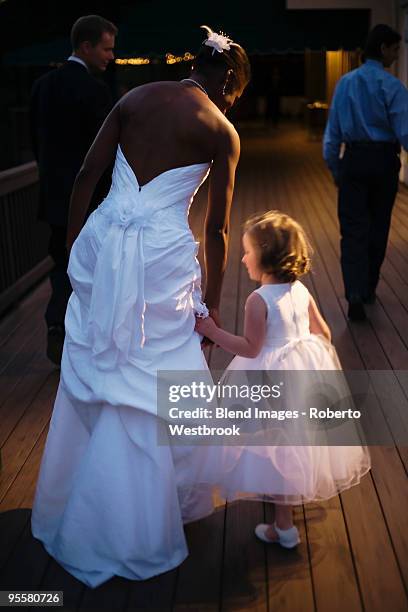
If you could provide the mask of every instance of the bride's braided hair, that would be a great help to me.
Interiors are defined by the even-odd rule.
[[[309,271],[311,267],[311,260],[312,248],[306,235],[301,225],[288,215],[274,209],[265,213],[252,216],[244,223],[244,231],[249,237],[259,254],[259,265],[263,272],[274,275],[279,282],[292,282]]]
[[[230,49],[225,49],[221,52],[215,51],[213,47],[206,45],[204,40],[195,57],[193,64],[196,71],[204,74],[208,71],[217,70],[225,70],[232,69],[233,73],[232,78],[232,84],[235,89],[244,88],[249,83],[251,76],[251,69],[249,60],[246,52],[239,44],[228,39]],[[201,26],[207,32],[207,36],[215,33],[207,26]]]

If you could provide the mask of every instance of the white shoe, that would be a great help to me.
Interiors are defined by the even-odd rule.
[[[258,524],[255,529],[255,533],[258,538],[264,542],[272,544],[273,543],[278,543],[283,547],[288,549],[296,547],[300,542],[300,538],[298,530],[296,526],[293,526],[287,530],[283,530],[277,527],[276,522],[272,524],[279,538],[274,541],[267,537],[266,533],[270,525],[268,524]]]

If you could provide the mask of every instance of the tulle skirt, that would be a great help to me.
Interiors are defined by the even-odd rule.
[[[335,445],[339,432],[321,429],[317,438],[316,429],[308,418],[290,422],[291,432],[286,431],[285,421],[275,421],[267,430],[247,432],[245,445],[231,445],[231,438],[225,438],[225,445],[206,457],[202,468],[201,481],[219,471],[218,483],[221,495],[228,500],[246,499],[263,500],[290,505],[326,500],[359,483],[361,478],[369,471],[371,463],[368,448],[360,444],[361,434],[349,420],[341,427],[345,430],[339,433],[353,445]],[[241,383],[247,379],[256,380],[255,369],[260,373],[267,370],[270,374],[288,371],[309,371],[315,379],[326,372],[335,370],[338,392],[345,396],[349,393],[335,349],[321,336],[312,335],[281,346],[265,347],[256,358],[251,359],[238,356],[233,359],[221,380],[226,386]],[[292,393],[290,403],[282,408],[293,409],[297,393]],[[307,391],[303,388],[297,392],[302,394]],[[291,440],[298,440],[297,444],[291,445]],[[257,439],[262,439],[262,443],[257,446]],[[296,427],[302,427],[302,431],[296,431]],[[327,440],[327,444],[321,444],[322,440]],[[321,441],[318,445],[313,443],[317,440]]]

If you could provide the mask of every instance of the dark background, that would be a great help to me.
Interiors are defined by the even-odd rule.
[[[97,1],[2,0],[0,6],[0,170],[32,160],[29,138],[27,110],[32,83],[39,76],[65,60],[70,54],[69,32],[74,21],[82,15],[96,13],[114,22],[119,28],[115,52],[116,58],[147,56],[152,62],[146,66],[119,66],[113,63],[104,75],[116,99],[131,88],[145,82],[163,79],[179,79],[187,76],[191,67],[191,62],[166,65],[165,53],[183,54],[187,51],[194,53],[205,36],[198,26],[206,24],[216,30],[222,30],[245,47],[250,55],[254,78],[235,112],[235,120],[254,120],[259,112],[258,98],[270,95],[271,88],[279,91],[279,96],[305,96],[305,49],[324,54],[327,49],[355,49],[363,44],[369,25],[369,10],[329,10],[287,11],[285,0],[271,0],[257,3],[224,1],[190,2],[171,3],[163,0]]]

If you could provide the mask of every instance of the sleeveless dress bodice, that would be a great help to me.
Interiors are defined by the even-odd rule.
[[[265,285],[254,291],[261,296],[267,307],[267,323],[265,345],[272,347],[281,345],[300,338],[305,338],[310,335],[309,326],[309,316],[308,312],[309,304],[309,293],[305,286],[299,281],[293,283],[271,284]]]
[[[260,354],[254,359],[249,359],[242,357],[236,357],[228,368],[237,369],[278,369],[337,369],[341,368],[337,355],[332,345],[322,337],[310,333],[309,324],[309,311],[310,295],[308,290],[304,284],[298,280],[292,283],[266,284],[255,290],[265,303],[267,311],[265,339]]]
[[[195,194],[208,174],[209,164],[197,164],[171,169],[157,176],[141,188],[119,145],[109,194],[90,218],[89,223],[95,234],[95,239],[100,245],[92,281],[92,292],[89,299],[88,334],[87,338],[92,347],[92,354],[100,369],[113,370],[119,362],[126,363],[130,355],[137,353],[138,347],[143,347],[145,340],[144,317],[146,304],[144,292],[145,278],[145,248],[160,243],[162,249],[173,244],[174,238],[179,241],[180,249],[189,245],[195,252],[196,246],[188,224],[188,212]],[[68,270],[74,291],[77,286],[75,274],[75,246]]]

